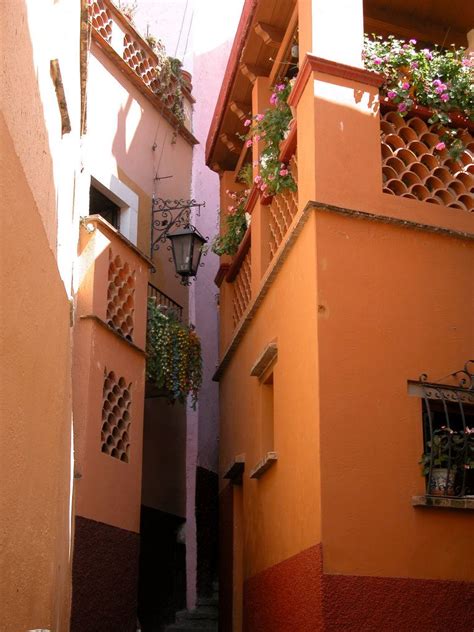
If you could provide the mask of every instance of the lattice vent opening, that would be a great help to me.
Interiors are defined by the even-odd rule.
[[[102,413],[101,446],[101,451],[128,464],[130,455],[131,395],[132,384],[127,382],[124,377],[117,378],[113,371],[108,372],[105,368],[104,375]]]
[[[123,262],[120,256],[114,256],[111,249],[109,252],[109,263],[108,280],[107,303],[107,313],[106,317],[107,323],[111,327],[125,338],[132,341],[134,328],[134,311],[135,277],[136,275],[127,262]]]
[[[112,20],[102,0],[89,0],[89,5],[88,9],[89,13],[89,17],[92,25],[107,42],[111,43],[112,29]]]

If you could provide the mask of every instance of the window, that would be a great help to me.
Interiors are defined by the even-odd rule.
[[[409,392],[422,398],[423,439],[423,450],[421,461],[422,472],[426,478],[426,494],[430,496],[465,497],[474,495],[474,375],[471,371],[471,366],[474,370],[474,362],[469,361],[462,370],[454,373],[439,381],[429,382],[427,376],[423,375],[419,382],[409,382]]]
[[[108,222],[118,230],[120,229],[120,207],[107,197],[100,191],[91,184],[90,191],[90,196],[89,215],[100,215]]]

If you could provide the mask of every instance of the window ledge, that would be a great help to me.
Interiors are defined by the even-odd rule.
[[[412,505],[415,507],[436,507],[454,509],[463,509],[474,510],[474,496],[468,496],[456,498],[452,498],[435,496],[412,496]]]
[[[250,478],[258,479],[278,460],[278,456],[276,452],[268,452],[260,462],[254,467],[250,473]]]

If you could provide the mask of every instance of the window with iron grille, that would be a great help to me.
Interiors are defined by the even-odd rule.
[[[474,360],[469,360],[462,369],[438,380],[430,381],[424,373],[417,382],[409,380],[409,393],[422,398],[423,440],[423,451],[420,462],[422,473],[426,479],[426,494],[432,496],[461,497],[474,497]]]

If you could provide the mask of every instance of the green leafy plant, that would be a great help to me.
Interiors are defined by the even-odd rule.
[[[467,466],[466,457],[467,452],[466,447],[466,442],[470,436],[470,430],[468,434],[461,431],[456,431],[446,427],[442,427],[434,430],[431,440],[427,442],[427,451],[423,453],[419,462],[423,476],[427,476],[430,472],[430,468],[445,468],[449,465],[454,469]],[[474,458],[472,465],[474,467]]]
[[[264,146],[258,162],[259,172],[253,180],[256,185],[265,195],[275,195],[285,190],[296,190],[296,184],[287,165],[279,160],[280,146],[285,137],[292,119],[292,112],[287,102],[294,80],[281,82],[274,87],[270,100],[270,106],[264,113],[260,113],[245,121],[244,125],[249,128],[247,135],[243,136],[247,147],[251,147],[255,143],[264,141]]]
[[[423,105],[433,111],[429,123],[439,123],[442,133],[440,142],[436,147],[437,151],[448,150],[453,158],[457,159],[465,149],[458,129],[441,127],[450,125],[451,121],[449,113],[457,112],[474,121],[474,57],[472,53],[468,54],[465,49],[452,47],[446,50],[438,47],[419,49],[415,39],[404,41],[391,36],[384,40],[381,36],[364,37],[363,61],[366,68],[381,73],[384,77],[384,83],[381,89],[383,95],[391,102],[397,105],[398,112],[404,117],[415,104]]]
[[[241,242],[250,223],[250,215],[244,211],[250,190],[246,189],[238,192],[227,190],[226,193],[232,203],[227,208],[225,219],[225,231],[221,234],[216,236],[211,243],[211,250],[219,256],[227,254],[232,256],[236,253]]]
[[[183,88],[186,84],[182,74],[182,64],[179,59],[168,56],[164,44],[149,33],[145,39],[155,53],[158,59],[156,69],[159,81],[159,87],[155,90],[156,94],[160,96],[165,104],[178,120],[182,126],[185,121],[183,94]]]
[[[169,400],[185,403],[187,396],[191,395],[191,405],[194,410],[198,399],[198,393],[202,383],[202,369],[201,344],[193,326],[183,324],[172,309],[167,309],[157,304],[155,299],[151,298],[148,301],[147,343],[146,347],[147,353],[146,373],[147,380],[168,393]]]
[[[253,168],[250,162],[244,165],[238,173],[237,180],[243,184],[247,185],[248,189],[252,186],[253,182]]]

